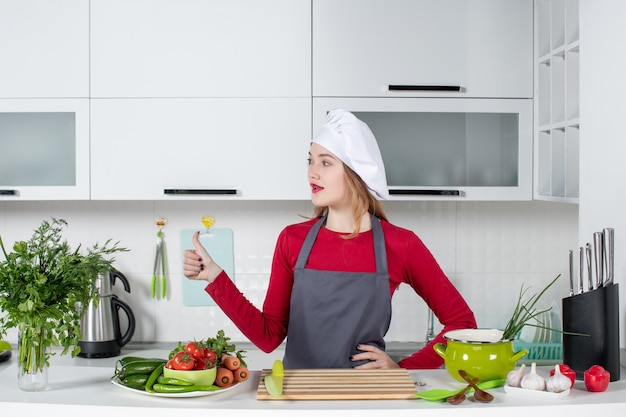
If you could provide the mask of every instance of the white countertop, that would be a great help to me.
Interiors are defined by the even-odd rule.
[[[602,393],[591,393],[586,390],[582,381],[577,381],[570,394],[562,398],[549,400],[524,397],[506,393],[503,387],[489,390],[496,397],[492,403],[481,404],[469,399],[457,406],[420,400],[320,401],[260,401],[255,398],[261,369],[255,366],[255,359],[265,357],[250,350],[246,357],[252,377],[230,390],[220,394],[191,398],[163,398],[139,394],[119,387],[110,383],[115,361],[121,357],[101,359],[72,358],[67,355],[62,357],[54,356],[49,371],[49,390],[41,392],[23,392],[17,388],[17,372],[14,358],[0,365],[0,407],[3,415],[39,413],[46,416],[77,415],[82,412],[91,417],[116,415],[115,417],[145,415],[153,417],[165,416],[170,417],[183,411],[185,416],[206,416],[222,410],[226,416],[249,415],[252,410],[255,416],[292,416],[296,411],[298,416],[319,415],[319,411],[332,411],[337,414],[357,411],[359,416],[380,416],[382,410],[393,411],[394,416],[414,416],[421,410],[428,410],[429,415],[446,416],[450,415],[475,416],[521,416],[528,417],[528,413],[569,412],[582,413],[588,408],[588,412],[622,414],[626,411],[626,378],[622,368],[622,380],[611,383],[608,390]],[[463,384],[452,379],[445,370],[420,370],[410,372],[413,379],[425,382],[426,386],[418,387],[419,391],[437,388],[462,388]],[[162,349],[139,351],[124,351],[124,355],[165,358],[169,351]],[[538,367],[538,372],[546,377],[551,367]],[[264,368],[266,361],[258,359]]]

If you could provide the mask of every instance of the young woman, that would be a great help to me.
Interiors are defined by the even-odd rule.
[[[312,141],[309,153],[308,175],[315,212],[315,218],[285,227],[278,238],[273,260],[269,285],[262,311],[251,304],[200,244],[197,232],[193,238],[194,250],[185,250],[183,264],[186,278],[207,281],[206,291],[249,340],[266,353],[273,351],[286,339],[284,366],[288,368],[343,368],[352,367],[363,369],[404,367],[408,369],[439,368],[444,362],[431,346],[444,340],[443,334],[452,329],[476,328],[474,315],[465,301],[443,272],[430,252],[414,232],[389,223],[379,200],[388,198],[385,170],[377,143],[368,126],[349,112],[339,109],[329,113],[322,128]],[[402,282],[410,285],[425,301],[443,325],[443,329],[435,339],[416,353],[395,363],[385,352],[385,336],[391,320],[391,297]]]

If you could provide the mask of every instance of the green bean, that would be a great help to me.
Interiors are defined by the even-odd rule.
[[[162,374],[165,363],[162,363],[155,368],[150,375],[146,383],[145,390],[148,392],[152,393],[154,392],[153,387],[159,376]]]
[[[153,391],[159,393],[169,393],[173,394],[178,393],[185,393],[199,391],[214,391],[221,390],[221,388],[215,385],[191,385],[187,386],[177,385],[170,385],[157,383],[152,386]]]
[[[188,386],[195,385],[191,382],[190,382],[174,378],[170,378],[163,376],[159,376],[157,379],[157,383],[167,385],[171,385]]]

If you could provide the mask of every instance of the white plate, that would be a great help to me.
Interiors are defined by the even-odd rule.
[[[111,379],[111,383],[114,385],[138,394],[141,394],[151,396],[173,398],[183,398],[198,397],[214,395],[220,394],[232,390],[244,382],[241,382],[222,389],[213,391],[196,391],[184,393],[150,393],[144,390],[140,390],[132,388],[125,386],[114,379]]]
[[[538,329],[536,327],[529,325],[524,325],[520,333],[519,339],[527,343],[533,343],[535,340],[535,333],[536,335]],[[535,321],[533,320],[533,322],[537,322]]]
[[[540,327],[537,327],[536,330],[534,341],[534,343],[542,343],[543,333],[544,335],[544,329]],[[538,326],[543,326],[545,322],[545,313],[543,313],[539,315],[534,319],[534,324]]]
[[[550,343],[551,330],[548,329],[551,328],[551,316],[549,312],[544,312],[539,315],[533,320],[534,324],[541,327],[536,327],[536,330],[533,342],[536,343]]]
[[[552,328],[557,331],[552,331],[552,336],[551,343],[561,343],[562,339],[562,333],[559,332],[562,331],[562,324],[561,311],[560,307],[556,301],[552,301],[550,313],[551,314]]]
[[[552,325],[551,322],[551,316],[550,312],[546,312],[542,314],[541,319],[543,323],[544,324],[540,324],[545,328],[542,329],[541,336],[539,343],[550,343],[551,341],[551,330],[550,330]]]
[[[535,343],[539,343],[542,334],[542,330],[540,327],[530,326],[535,328],[534,338],[532,342]],[[539,326],[540,324],[538,319],[540,319],[541,315],[532,320],[532,324],[535,325]]]
[[[504,389],[506,393],[522,396],[535,398],[546,399],[560,399],[565,397],[570,394],[570,389],[557,393],[547,391],[543,391],[527,389],[515,387],[504,385]]]

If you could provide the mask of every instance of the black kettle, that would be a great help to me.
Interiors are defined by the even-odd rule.
[[[100,293],[100,299],[98,303],[90,302],[85,311],[80,311],[83,306],[78,306],[79,310],[82,315],[80,327],[82,336],[78,343],[80,350],[78,356],[88,358],[104,358],[117,356],[121,354],[121,348],[128,343],[134,334],[135,326],[135,318],[131,308],[111,292],[116,279],[122,280],[125,291],[130,293],[130,286],[126,276],[114,269],[106,273],[98,274],[95,280],[95,284]],[[119,312],[122,309],[127,317],[127,326],[125,332],[121,331]]]

